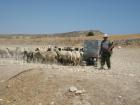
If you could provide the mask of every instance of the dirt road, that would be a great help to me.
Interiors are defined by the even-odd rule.
[[[99,70],[91,66],[67,66],[55,65],[33,64],[28,64],[21,61],[7,60],[1,59],[0,62],[0,105],[140,105],[140,48],[123,48],[119,49],[115,48],[113,55],[111,59],[112,63],[112,70]],[[68,90],[72,87],[74,87],[77,89],[75,91],[71,92]]]

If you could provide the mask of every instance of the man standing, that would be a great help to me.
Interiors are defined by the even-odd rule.
[[[111,69],[111,64],[110,59],[112,52],[113,47],[114,49],[113,42],[111,43],[108,39],[108,35],[106,34],[105,33],[103,39],[101,43],[100,54],[99,54],[101,58],[101,68],[99,69],[104,69],[104,66],[106,62],[108,69]]]

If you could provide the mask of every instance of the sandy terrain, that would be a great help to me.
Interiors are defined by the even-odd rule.
[[[119,49],[115,48],[113,55],[111,59],[112,63],[112,70],[100,70],[92,66],[65,66],[59,65],[31,64],[27,64],[22,61],[18,61],[6,59],[0,59],[0,105],[140,105],[140,48],[125,48]],[[69,88],[74,86],[78,90],[70,93]]]

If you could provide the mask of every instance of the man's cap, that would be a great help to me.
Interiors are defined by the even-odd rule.
[[[104,37],[108,37],[108,34],[104,34],[103,38]]]

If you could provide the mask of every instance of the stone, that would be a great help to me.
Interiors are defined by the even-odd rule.
[[[3,99],[0,99],[0,101],[3,101]]]
[[[75,94],[81,94],[85,93],[85,90],[76,90]]]
[[[122,98],[122,96],[117,96],[120,98]]]
[[[77,94],[82,94],[83,93],[82,90],[78,90],[74,93]]]
[[[77,88],[73,86],[69,88],[69,91],[72,92],[76,92],[77,90]]]
[[[120,49],[123,47],[119,46],[117,47]]]

